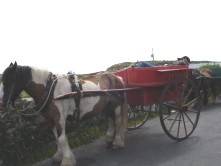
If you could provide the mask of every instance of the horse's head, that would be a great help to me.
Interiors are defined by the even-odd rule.
[[[23,85],[22,84],[23,80],[19,73],[17,62],[13,63],[15,64],[12,63],[5,69],[3,73],[1,82],[0,87],[0,105],[3,107],[7,106],[8,107],[14,105],[14,103],[16,99],[19,95],[23,89]]]

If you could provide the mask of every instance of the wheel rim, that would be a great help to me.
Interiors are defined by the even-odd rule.
[[[150,112],[150,107],[149,109],[145,108],[147,106],[139,106],[129,105],[128,112],[128,123],[127,128],[130,130],[136,129],[142,126],[147,120],[149,116]]]
[[[200,97],[197,89],[194,83],[190,80],[181,77],[174,80],[173,80],[167,84],[163,91],[160,101],[160,106],[159,110],[160,120],[162,127],[166,134],[171,138],[177,140],[182,140],[188,138],[192,133],[197,125],[200,113]]]

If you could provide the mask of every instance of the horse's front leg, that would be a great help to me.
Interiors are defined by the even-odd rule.
[[[61,162],[63,157],[62,151],[60,146],[59,145],[61,144],[58,144],[58,134],[56,126],[55,128],[54,126],[53,131],[56,141],[57,145],[57,151],[53,156],[53,161],[56,162]]]
[[[76,165],[76,162],[75,157],[70,148],[68,142],[65,132],[65,122],[64,118],[61,118],[60,121],[56,121],[55,124],[54,132],[56,137],[57,137],[57,151],[53,157],[53,158],[56,162],[61,161],[61,166],[72,166]]]
[[[68,142],[67,138],[64,132],[58,139],[58,143],[59,145],[57,146],[60,146],[63,154],[63,158],[61,164],[61,166],[74,166],[76,165],[76,161],[75,157],[70,148]]]

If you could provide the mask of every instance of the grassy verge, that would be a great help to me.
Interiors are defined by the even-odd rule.
[[[85,145],[92,142],[97,139],[105,135],[106,130],[101,126],[97,124],[92,122],[90,122],[80,125],[77,131],[68,133],[67,135],[69,144],[71,148],[71,149],[81,147],[79,146]],[[55,153],[57,149],[57,146],[55,140],[53,140],[51,144],[43,147],[39,147],[24,157],[22,161],[19,164],[19,165],[28,166],[40,161],[42,161],[52,157]]]

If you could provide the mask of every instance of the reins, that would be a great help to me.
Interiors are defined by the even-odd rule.
[[[15,111],[20,114],[23,115],[27,116],[40,115],[40,113],[46,106],[49,101],[49,100],[53,98],[53,95],[54,89],[58,79],[57,78],[57,77],[50,72],[48,78],[48,80],[46,86],[46,90],[48,89],[50,90],[43,95],[43,100],[36,105],[35,105],[33,100],[26,108],[22,109],[18,109],[13,107],[10,101],[14,87],[14,82],[12,88],[13,89],[11,89],[7,104],[7,108],[12,111]],[[35,112],[30,114],[26,113],[22,113],[28,110],[30,108],[35,110]]]
[[[39,111],[36,111],[39,113],[45,108],[48,103],[53,97],[53,93],[58,80],[57,77],[50,72],[48,78],[48,80],[46,86],[46,92],[43,96],[43,100],[38,103],[38,105],[36,105],[35,104],[34,109]],[[47,89],[49,89],[48,93],[47,90]],[[45,96],[46,93],[46,98]]]

